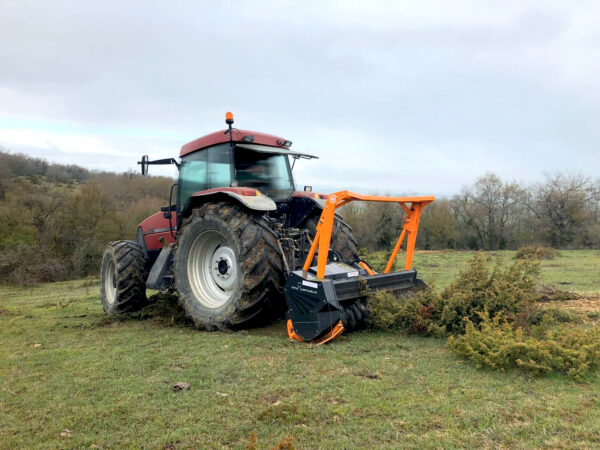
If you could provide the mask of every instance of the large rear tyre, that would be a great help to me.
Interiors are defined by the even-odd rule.
[[[101,267],[101,294],[104,311],[108,314],[120,314],[137,310],[144,306],[148,303],[145,284],[148,276],[144,252],[136,242],[123,240],[109,243],[103,255]]]
[[[250,212],[230,203],[210,203],[193,210],[192,215],[185,220],[178,241],[174,267],[176,284],[180,303],[197,327],[211,331],[226,328],[240,328],[267,322],[281,315],[286,307],[281,293],[283,284],[283,261],[275,233],[261,216]]]
[[[331,239],[330,248],[340,254],[344,263],[351,264],[358,262],[360,259],[358,252],[358,245],[356,240],[352,235],[351,228],[343,222],[337,218],[334,221]],[[313,238],[316,232],[316,227],[321,214],[312,214],[304,223],[303,228],[308,229]]]
[[[336,218],[334,222],[330,246],[330,248],[340,254],[344,263],[351,264],[357,263],[360,259],[358,252],[357,243],[351,232],[351,228],[340,220]],[[367,304],[367,297],[361,297],[341,311],[342,322],[346,331],[351,331],[365,328],[370,314]],[[309,230],[310,234],[314,237],[317,225],[320,215],[312,215],[305,221],[304,228]]]

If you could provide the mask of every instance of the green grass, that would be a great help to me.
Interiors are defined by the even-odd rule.
[[[109,318],[102,312],[97,283],[84,280],[41,285],[34,288],[0,287],[0,448],[141,448],[162,448],[169,444],[184,448],[244,448],[252,430],[256,430],[259,448],[269,448],[291,435],[297,448],[421,447],[426,448],[501,447],[600,447],[600,376],[592,374],[580,384],[561,376],[535,378],[517,371],[499,372],[478,369],[447,351],[442,340],[388,333],[362,332],[345,335],[330,345],[319,347],[288,342],[283,323],[259,329],[234,333],[205,333],[189,328],[176,308],[160,302],[134,317]],[[598,291],[600,257],[597,251],[562,252],[562,257],[543,263],[545,281],[571,279],[570,289]],[[439,276],[446,270],[457,272],[468,254],[444,252],[416,254],[415,264],[426,281],[438,277],[440,286],[448,282],[452,275]],[[179,380],[192,384],[189,390],[174,392],[170,387]]]
[[[540,283],[554,285],[559,289],[577,292],[600,292],[600,250],[561,250],[556,258],[551,260],[540,260],[542,270]],[[437,287],[444,287],[450,283],[473,255],[473,251],[451,251],[436,251],[416,252],[413,261],[413,265],[417,270],[420,278],[429,283],[433,281]],[[387,262],[389,252],[377,252],[369,256],[368,261],[378,270],[382,270]],[[514,251],[497,251],[495,252],[486,252],[489,258],[500,258],[509,263],[514,261]],[[400,254],[394,266],[399,271],[403,266],[403,259]]]

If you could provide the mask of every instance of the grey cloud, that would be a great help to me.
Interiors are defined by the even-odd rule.
[[[486,170],[497,171],[501,176],[533,178],[545,170],[568,168],[593,174],[600,169],[596,153],[600,99],[595,68],[599,69],[597,19],[600,9],[595,3],[521,2],[455,2],[451,11],[445,1],[427,6],[424,2],[354,3],[303,2],[301,6],[284,6],[279,2],[105,2],[99,3],[60,1],[45,5],[35,2],[4,3],[0,31],[0,129],[4,118],[71,123],[103,140],[108,147],[135,153],[143,147],[177,154],[182,143],[222,127],[222,114],[229,109],[235,112],[238,126],[283,135],[304,149],[318,148],[325,165],[336,163],[331,156],[347,148],[344,158],[355,163],[336,171],[317,164],[313,173],[298,171],[326,186],[355,186],[360,174],[376,191],[389,190],[395,173],[409,173],[401,190],[452,192]],[[100,156],[79,160],[119,170],[124,163],[106,161]],[[140,127],[174,136],[163,140],[136,135]],[[337,139],[319,140],[318,128],[327,127],[336,132]],[[349,143],[357,129],[366,142],[363,147]],[[3,141],[18,151],[19,143]],[[120,130],[112,135],[103,131],[112,128]]]

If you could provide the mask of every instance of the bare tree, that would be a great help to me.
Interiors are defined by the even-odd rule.
[[[452,208],[451,203],[448,199],[440,198],[426,208],[425,208],[421,217],[420,226],[418,237],[418,243],[419,247],[427,249],[435,249],[456,248],[456,219]]]
[[[596,223],[600,223],[600,177],[592,185],[591,182],[589,188],[587,189],[588,193],[589,211],[591,220]]]
[[[474,232],[481,248],[492,249],[504,248],[506,244],[506,226],[517,207],[519,200],[523,194],[522,188],[517,183],[503,183],[496,174],[489,173],[479,179],[471,186],[463,188],[460,194],[453,197],[452,203],[456,215],[463,224]]]
[[[595,195],[594,189],[588,178],[580,174],[571,174],[553,173],[546,175],[545,181],[534,186],[533,202],[529,204],[530,210],[534,213],[542,228],[547,234],[549,243],[553,246],[560,247],[572,244],[577,241],[583,226],[590,217],[590,213],[587,209]]]

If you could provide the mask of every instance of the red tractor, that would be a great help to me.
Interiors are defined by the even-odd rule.
[[[312,192],[309,187],[296,191],[291,171],[297,159],[311,159],[315,156],[290,150],[292,142],[276,136],[233,128],[233,115],[226,113],[227,129],[210,134],[185,144],[181,149],[179,162],[172,158],[150,161],[145,155],[139,163],[143,174],[147,173],[149,164],[175,164],[179,170],[178,182],[172,187],[168,205],[139,224],[135,241],[117,241],[109,244],[103,256],[101,272],[102,303],[107,314],[118,314],[136,310],[147,304],[146,289],[176,291],[180,304],[198,328],[207,330],[236,329],[257,325],[282,317],[287,308],[289,336],[295,340],[326,342],[345,330],[361,327],[368,317],[366,291],[370,289],[407,289],[421,284],[410,266],[421,209],[434,197],[403,198],[362,196],[344,191],[329,196]],[[352,200],[398,202],[407,212],[404,228],[385,273],[377,274],[358,255],[356,240],[351,236],[351,229],[334,210]],[[406,234],[408,234],[405,271],[388,273]]]

